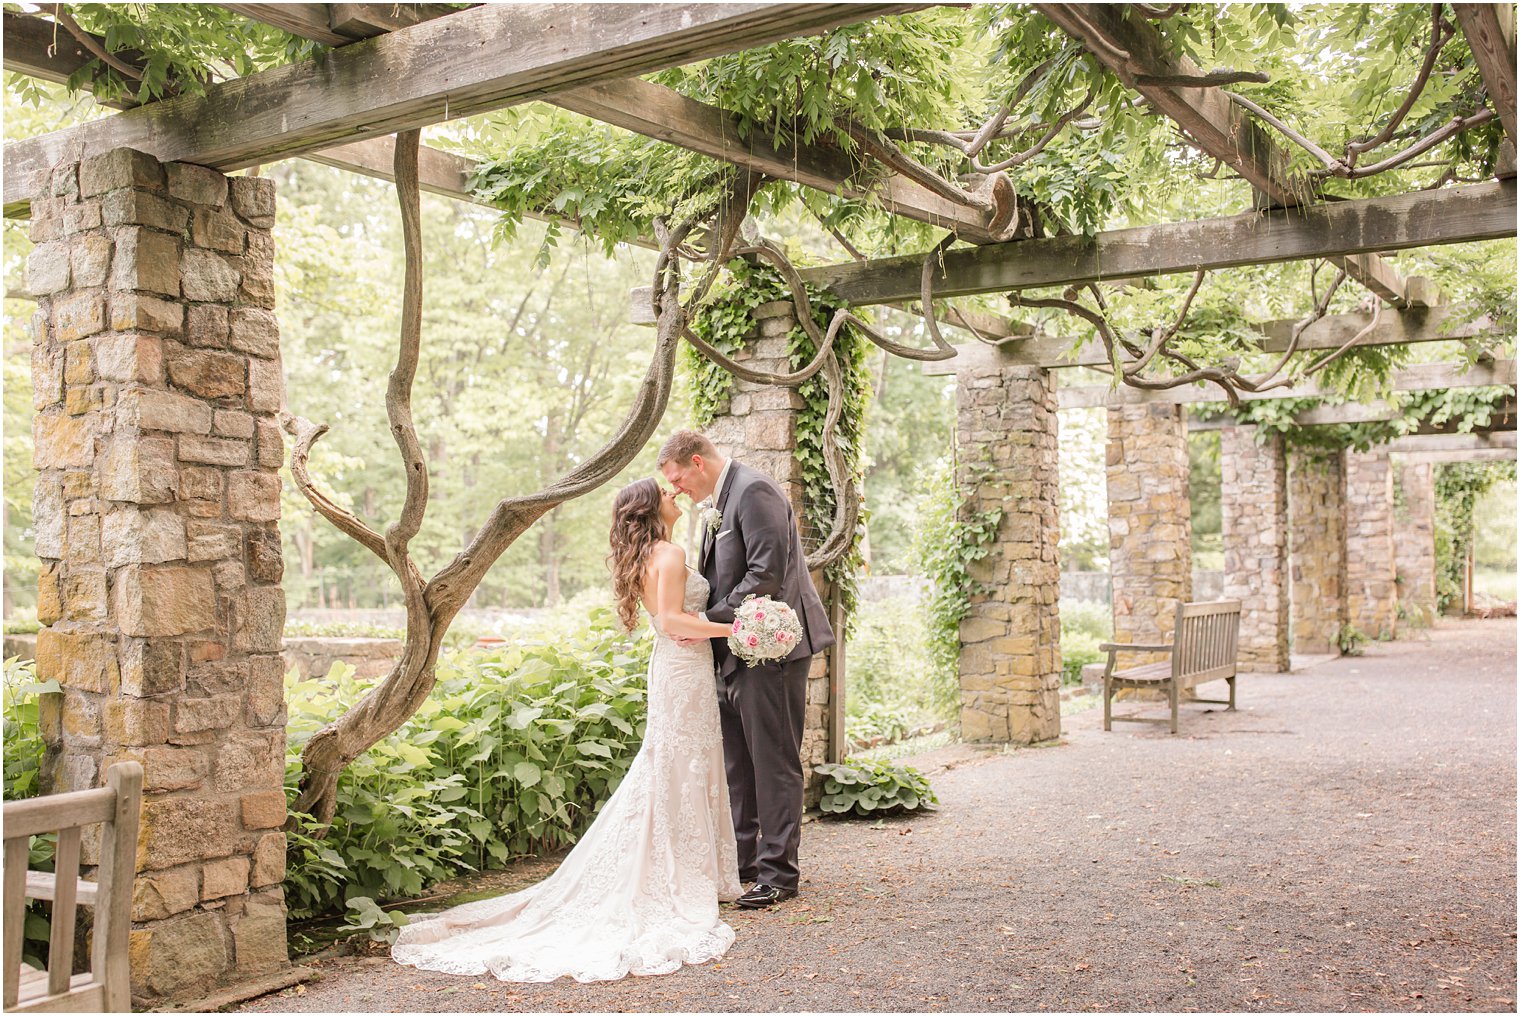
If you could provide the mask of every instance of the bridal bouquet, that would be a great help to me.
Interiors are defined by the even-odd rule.
[[[737,609],[728,643],[733,653],[749,665],[783,659],[795,649],[803,635],[802,625],[794,610],[786,603],[774,600],[767,596],[755,597],[750,595]]]

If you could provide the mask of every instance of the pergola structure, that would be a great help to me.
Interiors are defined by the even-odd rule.
[[[1251,182],[1255,207],[1236,216],[1142,226],[1085,237],[1029,235],[1002,183],[953,201],[908,171],[862,186],[836,148],[775,146],[741,133],[736,116],[638,78],[661,68],[921,6],[914,4],[554,5],[226,4],[231,10],[335,47],[324,59],[280,67],[5,147],[5,214],[31,216],[36,428],[39,672],[66,688],[48,722],[52,789],[91,787],[112,759],[143,760],[148,792],[133,918],[134,990],[145,1004],[195,998],[239,984],[267,988],[290,976],[284,946],[284,717],[279,649],[284,616],[278,522],[283,396],[272,278],[275,193],[270,180],[227,173],[295,155],[392,179],[397,132],[537,99],[767,175],[832,192],[859,190],[895,214],[949,229],[974,246],[947,250],[932,276],[938,298],[1311,258],[1330,259],[1387,304],[1367,343],[1436,341],[1450,313],[1420,280],[1401,277],[1383,253],[1516,235],[1513,153],[1495,181],[1330,203],[1290,176],[1277,144],[1195,68],[1166,54],[1154,27],[1110,7],[1037,5],[1206,152]],[[1179,406],[1217,392],[1057,389],[1053,371],[1087,362],[1057,342],[989,314],[962,316],[1001,345],[971,344],[943,364],[957,376],[962,477],[973,507],[1005,511],[996,541],[974,575],[986,585],[962,626],[962,728],[965,738],[1034,743],[1060,733],[1056,413],[1067,405],[1108,405],[1116,639],[1149,643],[1165,637],[1173,599],[1189,596],[1186,424]],[[1304,648],[1344,621],[1372,633],[1392,624],[1394,560],[1388,452],[1289,463],[1281,446],[1238,426],[1224,437],[1227,592],[1248,602],[1241,643],[1246,665],[1285,667],[1290,600]],[[798,407],[742,381],[713,436],[801,497],[800,467],[790,453]],[[1508,5],[1454,4],[1512,145],[1515,138],[1514,40]],[[856,306],[918,300],[924,261],[918,255],[815,268],[803,275]],[[5,67],[58,82],[93,56],[35,17],[5,13]],[[814,667],[804,756],[811,763],[843,750],[838,658]],[[1462,373],[1447,365],[1407,369],[1394,388],[1516,383],[1513,360]],[[469,159],[423,148],[416,169],[423,190],[468,200]],[[760,307],[754,360],[784,371],[794,307]],[[1318,322],[1299,347],[1333,349],[1367,325],[1347,314]],[[1288,582],[1288,533],[1298,559],[1323,569]],[[1262,324],[1263,351],[1283,342],[1282,323]],[[1454,452],[1410,445],[1410,457]]]

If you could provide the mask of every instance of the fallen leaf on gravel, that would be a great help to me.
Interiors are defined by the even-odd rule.
[[[489,986],[482,982],[477,982],[471,985],[471,989],[485,990]]]
[[[1004,925],[1005,926],[999,926],[999,931],[1004,934],[1007,935],[1015,933],[1015,929],[1012,927]]]

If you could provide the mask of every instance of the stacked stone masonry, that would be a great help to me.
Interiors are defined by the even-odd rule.
[[[1110,408],[1107,413],[1108,432],[1106,454],[1114,639],[1118,643],[1161,644],[1171,640],[1177,602],[1192,599],[1191,511],[1187,433],[1182,407],[1154,403]],[[1168,658],[1161,654],[1132,653],[1122,661],[1125,666]]]
[[[1435,505],[1434,466],[1430,463],[1400,462],[1396,479],[1394,517],[1396,574],[1400,614],[1426,627],[1434,622],[1436,611],[1434,521]]]
[[[756,384],[735,378],[726,403],[703,432],[723,453],[771,476],[787,496],[799,524],[804,517],[804,484],[801,464],[794,453],[798,415],[806,404],[795,389]],[[821,793],[821,783],[813,767],[829,761],[831,681],[828,653],[815,655],[809,675],[802,752],[807,800],[814,804]],[[796,324],[795,310],[790,302],[774,302],[759,306],[752,312],[756,323],[756,335],[735,358],[753,370],[776,373],[791,372],[788,337]],[[811,575],[826,606],[831,602],[831,590],[818,571]]]
[[[1281,436],[1265,437],[1252,426],[1228,428],[1221,432],[1221,507],[1224,560],[1223,598],[1242,602],[1238,647],[1238,666],[1243,671],[1286,672],[1289,668],[1289,630],[1287,465]]]
[[[1340,454],[1296,450],[1289,455],[1290,608],[1294,653],[1311,654],[1338,653],[1338,636],[1345,619],[1343,474]]]
[[[995,541],[982,559],[971,562],[970,577],[979,585],[960,627],[961,736],[968,741],[992,741],[1028,744],[1057,738],[1060,733],[1059,693],[1061,672],[1059,606],[1057,420],[1055,392],[1050,372],[1034,367],[976,369],[957,373],[957,486],[964,496],[968,519],[1001,510]]]
[[[1362,453],[1349,451],[1344,454],[1343,506],[1344,510],[1346,622],[1368,638],[1391,638],[1396,633],[1398,598],[1395,563],[1393,525],[1393,473],[1389,455],[1385,447]]]
[[[36,551],[40,557],[38,671],[64,688],[44,709],[46,790],[58,792],[99,786],[110,763],[133,758],[145,767],[145,791],[130,937],[134,997],[144,1005],[187,999],[285,967],[284,711],[280,649],[285,609],[279,534],[282,382],[273,282],[274,187],[268,179],[235,178],[121,149],[56,168],[48,193],[33,200],[28,285],[39,300],[33,326]]]

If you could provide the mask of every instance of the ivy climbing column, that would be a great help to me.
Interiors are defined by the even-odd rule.
[[[964,740],[1029,744],[1059,737],[1060,731],[1059,691],[1061,671],[1059,606],[1057,417],[1055,393],[1051,373],[1039,367],[986,367],[957,372],[957,486],[965,499],[962,522],[998,519],[984,546],[985,556],[970,563],[969,575],[977,585],[960,628],[961,735]]]
[[[1339,653],[1338,636],[1345,617],[1343,483],[1341,454],[1312,449],[1291,451],[1288,458],[1289,509],[1290,609],[1294,654]]]
[[[1182,406],[1145,403],[1109,408],[1106,454],[1114,642],[1156,644],[1171,641],[1177,602],[1192,599],[1191,512],[1187,431]],[[1166,658],[1160,654],[1128,654],[1125,665]]]
[[[1287,484],[1286,460],[1282,436],[1263,437],[1255,426],[1235,426],[1221,431],[1221,505],[1224,570],[1223,598],[1240,600],[1242,606],[1238,646],[1238,664],[1242,671],[1286,672],[1289,668],[1288,622],[1289,618]]]
[[[1368,638],[1391,638],[1396,630],[1398,597],[1396,583],[1393,528],[1393,473],[1388,450],[1384,447],[1365,452],[1347,451],[1343,456],[1344,469],[1343,506],[1344,511],[1346,622]]]
[[[240,981],[278,982],[289,968],[285,944],[284,711],[280,642],[285,613],[279,536],[281,437],[274,419],[283,401],[278,330],[273,308],[274,183],[158,161],[138,151],[119,149],[54,169],[48,193],[34,200],[28,280],[40,303],[33,324],[36,549],[40,560],[38,674],[63,686],[43,707],[45,790],[58,792],[99,786],[110,763],[133,758],[145,766],[145,792],[130,933],[132,992],[140,1007],[194,1002]]]
[[[795,453],[798,423],[805,402],[795,389],[756,384],[735,378],[726,400],[703,431],[721,451],[773,477],[787,495],[798,522],[806,518],[805,489],[802,464]],[[815,802],[822,786],[812,768],[830,760],[830,745],[843,743],[842,710],[830,707],[843,703],[831,670],[843,659],[842,651],[829,651],[814,657],[808,683],[802,755],[808,801]],[[752,312],[756,332],[737,357],[754,370],[775,373],[790,373],[789,336],[797,322],[791,301],[778,301],[760,305]],[[819,571],[811,575],[825,605],[833,603],[832,590]],[[835,630],[842,642],[843,632]]]
[[[1424,625],[1434,623],[1436,608],[1434,520],[1435,504],[1434,467],[1431,463],[1401,462],[1394,460],[1397,468],[1394,500],[1395,563],[1400,609],[1405,617],[1417,618]]]

